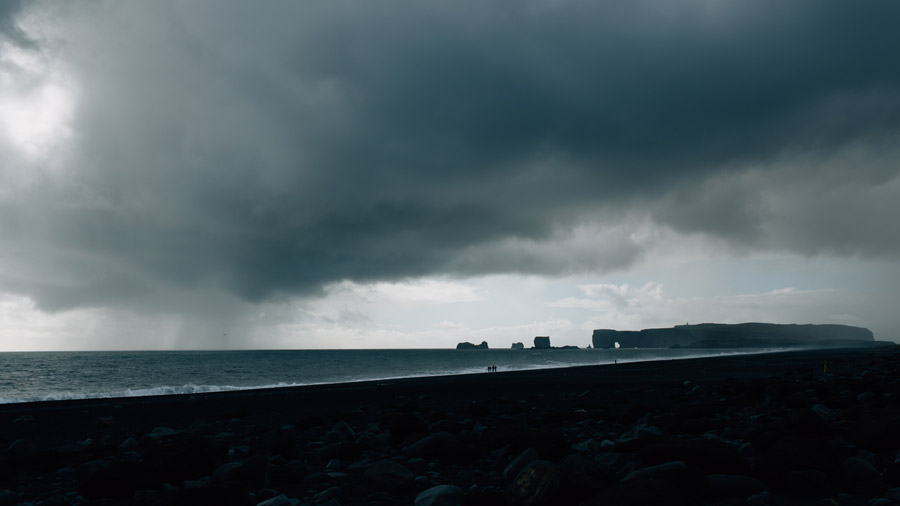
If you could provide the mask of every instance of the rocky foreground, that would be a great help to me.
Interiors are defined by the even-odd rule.
[[[408,380],[204,395],[0,406],[0,506],[28,503],[36,505],[95,504],[350,505],[354,504],[445,505],[703,505],[900,505],[900,348],[830,350]]]

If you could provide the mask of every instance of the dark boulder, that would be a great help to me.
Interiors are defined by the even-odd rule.
[[[559,461],[558,468],[560,479],[559,501],[568,504],[576,504],[600,491],[604,488],[616,482],[616,473],[611,473],[603,466],[592,460],[580,455],[573,454],[565,457]]]
[[[150,439],[145,437],[143,442],[145,462],[150,469],[163,475],[165,481],[172,483],[179,483],[189,479],[196,479],[209,474],[224,462],[228,451],[227,445],[206,436],[184,432]]]
[[[711,474],[707,476],[707,481],[709,489],[709,496],[714,500],[719,501],[731,498],[745,499],[759,493],[768,491],[768,487],[761,481],[754,477],[745,475],[723,474]]]
[[[384,460],[377,462],[364,473],[365,477],[385,488],[391,490],[401,489],[413,483],[415,476],[407,467],[390,460]]]
[[[77,489],[85,498],[106,498],[129,497],[137,490],[157,485],[162,481],[159,474],[150,472],[142,463],[124,462],[114,457],[108,457],[82,464],[75,469],[75,474],[78,482]]]
[[[0,506],[12,506],[20,504],[22,501],[22,496],[18,493],[11,490],[5,490],[0,493]]]
[[[392,436],[390,438],[401,440],[409,436],[419,434],[424,434],[428,432],[428,427],[424,420],[414,413],[409,411],[393,411],[381,418],[379,425]]]
[[[269,458],[259,454],[257,454],[242,462],[230,462],[221,466],[212,473],[212,478],[214,482],[225,483],[233,483],[238,485],[243,489],[249,492],[255,492],[268,486],[271,481]]]
[[[529,447],[520,454],[508,464],[503,473],[505,479],[510,479],[515,478],[518,474],[525,466],[534,461],[539,460],[539,455],[534,449]]]
[[[630,472],[620,483],[602,491],[582,504],[593,506],[641,506],[651,504],[664,504],[668,506],[691,506],[702,503],[702,498],[707,492],[706,479],[700,471],[681,462],[671,462],[640,469]]]
[[[432,459],[438,456],[448,445],[452,445],[458,443],[458,438],[449,432],[438,432],[427,436],[410,445],[407,449],[407,453],[413,457],[419,457],[428,459]]]
[[[555,465],[546,461],[538,460],[530,463],[518,474],[508,490],[508,496],[509,504],[513,506],[536,506],[556,504],[555,500],[559,489],[560,479],[559,471]]]
[[[414,506],[458,506],[463,498],[464,493],[462,489],[458,487],[450,485],[438,485],[422,492],[416,496]]]
[[[708,439],[673,439],[647,444],[638,451],[639,458],[647,465],[654,465],[674,461],[681,461],[687,464],[701,469],[707,473],[723,473],[742,474],[747,471],[747,465],[741,457],[737,448],[724,442]]]

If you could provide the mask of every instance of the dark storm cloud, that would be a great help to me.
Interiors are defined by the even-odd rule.
[[[640,257],[641,247],[620,233],[598,238],[596,255],[580,251],[566,258],[567,233],[586,223],[603,230],[646,216],[680,232],[706,234],[736,245],[802,252],[897,257],[898,240],[853,224],[856,219],[887,222],[900,217],[897,199],[843,208],[853,214],[833,226],[854,228],[853,243],[844,242],[810,216],[822,193],[852,187],[863,200],[896,183],[898,164],[891,149],[900,133],[900,4],[893,2],[695,2],[367,2],[223,4],[149,2],[96,9],[81,3],[61,17],[59,57],[70,67],[80,95],[65,176],[1,201],[0,228],[11,240],[0,248],[1,285],[34,295],[46,307],[125,303],[167,286],[219,288],[253,301],[291,293],[314,293],[330,281],[404,278],[438,273],[468,275],[504,272],[554,273],[619,268]],[[852,166],[837,163],[848,149],[858,153]]]
[[[17,16],[22,8],[23,3],[19,0],[4,0],[0,5],[0,40],[4,37],[17,44],[22,45],[30,45],[31,41],[22,31],[19,27],[17,21]]]

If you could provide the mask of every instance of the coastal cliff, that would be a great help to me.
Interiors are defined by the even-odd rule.
[[[594,348],[615,348],[617,343],[623,348],[717,348],[825,345],[829,346],[866,344],[875,342],[871,331],[864,328],[833,324],[811,325],[792,325],[760,323],[726,324],[705,323],[696,325],[679,325],[672,328],[647,329],[639,331],[620,331],[608,329],[593,330],[592,343]]]

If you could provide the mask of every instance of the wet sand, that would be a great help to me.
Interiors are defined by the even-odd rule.
[[[385,381],[177,396],[0,405],[0,506],[8,504],[314,504],[318,505],[393,504],[549,505],[554,504],[760,504],[900,504],[900,347],[807,351]]]

